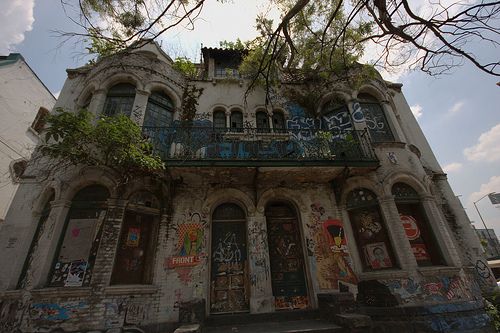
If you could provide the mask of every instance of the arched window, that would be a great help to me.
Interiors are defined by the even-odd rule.
[[[58,250],[54,262],[48,285],[52,287],[76,287],[89,285],[92,276],[93,268],[100,239],[107,205],[106,202],[109,196],[109,192],[104,186],[98,185],[91,185],[80,190],[74,197],[62,232]]]
[[[218,110],[213,112],[213,125],[214,129],[218,130],[222,130],[226,129],[226,116],[224,111],[222,110]]]
[[[243,115],[241,111],[232,111],[231,114],[230,118],[231,124],[231,131],[236,132],[242,132],[243,130]]]
[[[126,116],[130,116],[131,114],[135,97],[135,86],[129,83],[119,83],[110,88],[107,94],[106,100],[104,108],[104,114],[107,116],[113,116],[118,114],[122,114]]]
[[[273,128],[274,132],[281,133],[283,133],[285,130],[285,118],[282,112],[276,111],[274,111],[273,114],[272,118],[273,124]]]
[[[154,127],[167,127],[171,125],[173,118],[173,114],[174,110],[172,101],[167,95],[161,92],[153,92],[150,96],[147,104],[143,126]]]
[[[48,219],[51,211],[51,201],[53,201],[55,197],[54,190],[51,190],[51,193],[40,215],[36,229],[29,249],[28,254],[24,262],[22,272],[20,277],[18,281],[17,289],[25,288],[27,281],[27,272],[31,264],[41,236],[44,228],[44,225]]]
[[[344,102],[334,99],[325,104],[322,110],[321,128],[323,129],[332,131],[336,134],[341,132],[353,130],[353,127],[350,114],[347,106]]]
[[[437,243],[430,227],[418,194],[412,187],[404,183],[397,183],[393,185],[392,190],[400,217],[400,219],[416,260],[419,266],[439,265],[443,264],[442,257],[438,248]]]
[[[377,100],[372,96],[368,94],[363,93],[358,95],[359,102],[364,115],[366,124],[369,130],[371,138],[373,142],[387,142],[394,141],[394,137],[391,130],[384,112],[381,106]]]
[[[270,127],[269,122],[269,118],[267,112],[263,111],[260,111],[256,112],[256,118],[257,132],[261,133],[265,133],[269,132]]]
[[[111,284],[115,285],[120,284],[145,284],[152,283],[153,263],[156,241],[156,236],[158,232],[160,206],[158,200],[152,193],[145,191],[140,191],[131,196],[125,214],[122,226],[111,279]]]
[[[392,246],[388,234],[380,209],[378,201],[375,194],[369,190],[364,188],[358,188],[347,194],[347,209],[352,226],[363,265],[366,270],[375,270],[394,267],[396,264]]]

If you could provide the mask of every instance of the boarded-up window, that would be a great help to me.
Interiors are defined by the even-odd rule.
[[[393,250],[377,199],[374,193],[361,187],[350,192],[347,197],[347,207],[359,252],[362,258],[362,262],[366,270],[376,270],[395,267],[396,263]]]
[[[151,193],[145,191],[134,194],[130,199],[123,222],[111,280],[111,284],[140,284],[151,283],[152,268],[156,235],[159,222],[159,202]]]
[[[76,287],[89,285],[91,278],[96,255],[106,211],[106,201],[110,194],[105,187],[98,185],[93,185],[80,190],[74,198],[64,228],[57,255],[52,270],[49,286],[54,287]]]
[[[392,189],[392,194],[394,195],[396,204],[404,230],[411,247],[416,260],[419,266],[441,265],[443,262],[442,257],[420,201],[419,195],[413,188],[406,184],[402,183],[395,183]]]

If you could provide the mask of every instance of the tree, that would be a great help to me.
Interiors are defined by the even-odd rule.
[[[161,174],[165,167],[159,156],[154,155],[151,143],[142,135],[140,127],[127,117],[123,115],[109,117],[103,116],[96,120],[90,112],[82,110],[76,113],[68,112],[58,108],[55,113],[48,116],[47,122],[48,126],[45,132],[45,142],[39,146],[32,163],[40,162],[39,167],[49,174],[67,167],[81,165],[106,167],[116,172],[123,184],[133,177],[138,176]]]
[[[407,0],[355,0],[347,2],[343,0],[325,1],[297,0],[270,0],[281,13],[280,21],[273,25],[268,17],[260,16],[257,20],[263,34],[251,46],[256,43],[262,48],[256,74],[262,75],[267,82],[277,66],[289,69],[295,66],[318,66],[333,71],[339,71],[339,64],[356,61],[368,44],[379,51],[375,64],[390,67],[404,64],[412,68],[418,67],[429,74],[443,73],[466,60],[490,75],[500,76],[499,59],[490,61],[480,59],[473,54],[472,49],[481,47],[496,48],[500,44],[499,33],[500,1],[469,0],[455,1],[441,0],[421,2],[421,9]],[[76,22],[84,29],[84,33],[68,35],[85,37],[92,43],[88,51],[108,54],[131,46],[140,47],[140,43],[133,43],[146,38],[153,40],[176,25],[187,23],[188,28],[194,29],[195,21],[202,11],[206,0],[73,0],[78,2],[80,16]],[[64,6],[69,6],[69,0],[61,0]],[[341,57],[342,61],[332,61]]]

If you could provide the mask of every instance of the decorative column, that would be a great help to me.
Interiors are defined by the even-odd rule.
[[[272,290],[268,241],[267,240],[267,232],[265,216],[257,212],[257,216],[248,216],[248,247],[249,275],[251,284],[250,287],[250,313],[262,313],[274,311],[274,298]]]
[[[394,111],[392,107],[388,101],[386,100],[380,102],[381,105],[384,113],[389,119],[389,125],[393,131],[393,135],[394,135],[396,141],[405,142],[407,142],[406,136],[404,134]]]
[[[451,236],[445,226],[446,223],[439,213],[434,197],[429,195],[427,196],[421,197],[421,203],[430,223],[431,231],[434,235],[437,242],[437,246],[441,251],[444,256],[444,259],[447,265],[458,267],[462,265],[460,257],[457,250],[456,243]]]
[[[92,97],[91,102],[89,105],[88,110],[90,112],[95,116],[99,115],[99,114],[103,113],[106,99],[106,94],[107,94],[106,90],[102,89],[97,89],[94,93]]]
[[[135,97],[131,115],[131,118],[138,126],[142,126],[144,121],[147,105],[150,94],[148,91],[141,90],[137,89]]]
[[[106,201],[108,206],[102,229],[101,237],[94,265],[92,279],[89,283],[95,288],[101,289],[109,285],[113,268],[113,265],[118,244],[120,238],[121,228],[125,212],[125,209],[128,202],[127,200],[123,200],[111,198]]]
[[[382,216],[384,216],[390,238],[391,238],[394,253],[399,262],[401,269],[406,270],[416,269],[417,263],[406,235],[400,219],[396,204],[395,203],[393,195],[388,195],[379,199]]]
[[[33,253],[27,255],[32,255],[31,264],[27,269],[25,287],[28,289],[40,288],[44,286],[49,282],[51,277],[49,276],[57,249],[58,248],[59,240],[62,236],[62,231],[71,205],[71,201],[65,200],[56,200],[51,202],[51,209],[50,214],[41,231],[40,236],[37,242],[36,248],[33,249]]]
[[[226,119],[226,128],[229,129],[231,128],[231,124],[230,119],[231,113],[230,111],[226,111],[225,113]]]

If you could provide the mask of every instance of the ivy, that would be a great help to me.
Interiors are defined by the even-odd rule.
[[[190,123],[194,119],[196,112],[199,98],[203,92],[204,88],[198,88],[194,85],[190,84],[187,84],[184,89],[182,99],[182,104],[180,118],[181,121]]]
[[[115,171],[122,177],[122,181],[127,182],[132,176],[151,175],[164,171],[165,166],[160,157],[154,154],[152,145],[142,134],[140,127],[127,117],[123,115],[119,115],[111,117],[102,116],[96,121],[91,113],[85,110],[81,110],[75,113],[69,112],[59,108],[56,112],[48,117],[47,122],[48,126],[45,136],[45,143],[38,148],[42,156],[49,157],[55,162],[48,167],[58,168],[61,164],[70,165],[105,166]]]

